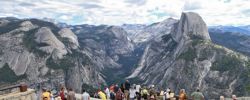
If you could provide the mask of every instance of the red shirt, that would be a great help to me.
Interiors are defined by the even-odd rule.
[[[59,94],[61,98],[61,100],[65,100],[65,98],[64,91],[60,91],[60,94]]]

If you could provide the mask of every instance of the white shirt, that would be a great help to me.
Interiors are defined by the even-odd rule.
[[[166,99],[170,98],[170,94],[168,92],[164,92],[164,96]]]
[[[131,98],[135,98],[136,94],[136,90],[134,89],[130,89],[129,92],[129,97]]]
[[[90,96],[87,92],[84,92],[82,95],[82,99],[85,100],[89,100]]]
[[[109,96],[110,98],[110,92],[108,88],[107,89],[106,87],[105,92],[108,98]]]
[[[136,85],[136,92],[140,93],[140,90],[141,86],[140,85]]]

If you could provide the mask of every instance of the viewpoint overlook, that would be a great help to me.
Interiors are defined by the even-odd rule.
[[[215,100],[250,100],[250,15],[250,0],[134,0],[0,0],[0,100],[101,100]]]
[[[57,89],[61,85],[72,88],[75,92],[80,93],[83,88],[93,89],[102,86],[108,86],[112,84],[120,83],[127,79],[132,83],[137,84],[150,85],[154,84],[159,89],[172,88],[175,92],[181,89],[185,89],[188,94],[199,88],[207,99],[215,99],[222,95],[229,97],[234,94],[238,96],[249,96],[249,83],[250,63],[248,54],[223,42],[218,43],[219,38],[214,38],[218,35],[211,33],[216,30],[209,32],[206,24],[203,20],[197,13],[189,12],[183,12],[179,20],[170,18],[160,22],[149,25],[131,25],[129,24],[120,26],[98,25],[100,26],[90,25],[64,25],[50,22],[38,19],[21,19],[9,17],[4,18],[0,18],[0,78],[0,82],[2,87],[23,82],[27,83],[29,87],[37,89],[37,85],[47,86],[45,88]]]

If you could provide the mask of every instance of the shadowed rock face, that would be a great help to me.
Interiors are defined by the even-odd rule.
[[[244,54],[250,56],[250,36],[246,34],[231,31],[227,32],[226,33],[224,29],[216,29],[217,27],[215,28],[211,28],[209,29],[209,33],[211,37],[211,40],[215,43],[226,47],[236,51]]]
[[[191,93],[193,91],[199,87],[208,99],[212,99],[218,97],[222,95],[230,96],[231,94],[246,95],[247,93],[246,88],[247,84],[243,81],[249,81],[249,79],[245,80],[247,76],[243,76],[248,73],[249,69],[246,64],[249,62],[248,57],[232,51],[224,47],[216,45],[211,42],[210,37],[208,33],[206,24],[198,14],[194,13],[183,13],[180,20],[173,28],[174,28],[171,34],[162,35],[162,41],[151,41],[148,45],[142,57],[138,67],[134,71],[128,78],[142,82],[146,84],[154,84],[160,87],[166,88],[168,87],[172,89],[178,93],[179,90],[183,88],[186,89],[187,93]],[[240,87],[243,90],[239,90]]]

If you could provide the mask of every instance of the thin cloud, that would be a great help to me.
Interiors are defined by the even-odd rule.
[[[23,2],[18,5],[23,6],[29,7],[28,6],[32,7],[37,6],[35,4],[24,2]]]
[[[1,9],[0,16],[3,17],[33,18],[51,18],[63,22],[70,24],[93,24],[100,25],[98,24],[120,25],[125,23],[132,24],[150,24],[156,22],[161,21],[170,17],[179,18],[182,12],[189,11],[199,13],[208,25],[242,25],[249,24],[250,20],[250,10],[248,9],[250,5],[250,0],[43,0],[39,1],[35,0],[1,0],[1,4],[0,9]]]
[[[201,9],[202,7],[201,3],[198,1],[186,1],[184,5],[184,9],[185,11],[189,11],[194,10]]]
[[[82,6],[86,9],[101,8],[105,8],[103,6],[96,4],[87,3],[84,3],[79,5],[80,6]]]
[[[129,3],[130,5],[134,5],[141,6],[146,4],[147,0],[125,0],[125,3]]]
[[[246,9],[242,10],[242,13],[246,16],[250,16],[250,9]]]

